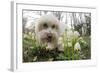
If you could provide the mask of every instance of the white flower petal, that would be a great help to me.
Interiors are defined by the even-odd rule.
[[[78,41],[74,46],[74,50],[81,50],[81,47]]]

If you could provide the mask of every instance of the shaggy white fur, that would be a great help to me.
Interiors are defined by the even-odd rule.
[[[37,21],[35,25],[35,29],[36,37],[37,41],[41,44],[47,44],[46,50],[47,49],[51,50],[57,48],[58,46],[58,40],[60,33],[59,34],[60,28],[59,30],[60,26],[59,28],[60,23],[58,19],[53,15],[51,14],[47,14],[49,15],[44,15],[40,17]]]

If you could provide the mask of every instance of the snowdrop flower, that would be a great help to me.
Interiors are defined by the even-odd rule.
[[[70,37],[68,38],[73,37],[73,31],[71,30],[69,31],[67,31],[67,37]]]
[[[79,51],[81,50],[81,47],[78,41],[74,46],[74,50],[78,50],[76,51],[80,50]]]
[[[66,32],[68,34],[64,37],[67,37],[68,41],[72,41],[73,37],[73,32],[74,31],[70,30]]]
[[[84,39],[81,37],[77,40],[82,41]]]
[[[29,35],[32,35],[32,32],[29,32]]]
[[[80,35],[78,31],[74,31],[74,38],[78,38]]]
[[[34,34],[32,34],[32,39],[36,39]]]
[[[87,44],[87,42],[81,37],[77,40],[82,43]]]
[[[81,42],[85,44],[87,44],[87,42],[83,40]]]
[[[62,44],[63,42],[63,38],[61,37],[60,36],[58,40],[59,44]]]
[[[68,42],[68,47],[72,47],[72,43],[70,42]]]
[[[26,38],[29,36],[26,34],[24,34],[23,37]]]
[[[80,35],[78,31],[75,31],[69,30],[65,33],[67,33],[66,37],[68,38],[68,41],[72,41],[73,39],[77,39]]]

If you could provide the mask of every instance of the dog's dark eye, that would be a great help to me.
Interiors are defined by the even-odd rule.
[[[48,27],[47,23],[44,23],[43,26],[44,28],[48,28]]]
[[[52,25],[53,30],[55,27],[55,25]]]

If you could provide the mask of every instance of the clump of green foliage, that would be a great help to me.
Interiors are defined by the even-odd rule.
[[[67,33],[67,29],[61,37],[63,39],[61,40],[64,48],[64,51],[59,51],[58,48],[56,48],[52,50],[46,50],[46,45],[42,45],[37,42],[35,36],[35,34],[23,34],[23,62],[31,62],[46,61],[57,61],[70,60],[74,60],[89,59],[91,57],[90,48],[90,38],[89,36],[85,37],[84,35],[84,37],[80,37],[76,38],[77,37],[72,37],[71,39],[66,36],[68,36]],[[75,47],[76,43],[80,44],[81,49],[77,49],[77,46],[75,51]]]

